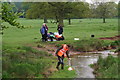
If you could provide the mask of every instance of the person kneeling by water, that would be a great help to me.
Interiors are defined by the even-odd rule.
[[[69,58],[67,59],[70,59],[69,55],[67,54],[69,54],[69,50],[70,46],[65,44],[64,44],[58,49],[57,49],[56,53],[55,53],[58,58],[58,63],[56,67],[59,71],[59,66],[61,63],[61,69],[64,69],[64,62],[63,61],[66,56]]]

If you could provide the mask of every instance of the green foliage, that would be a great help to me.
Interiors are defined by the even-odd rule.
[[[48,7],[49,9],[48,3],[44,2],[43,3],[39,2],[41,3],[33,3],[31,4],[29,9],[27,10],[26,14],[26,18],[31,19],[42,18],[46,17],[46,18],[51,16],[48,14],[52,14],[50,13]]]
[[[110,17],[117,16],[117,12],[118,8],[117,10],[117,4],[114,2],[107,2],[105,3],[100,3],[97,8],[98,10],[99,16],[103,18]],[[101,11],[102,14],[100,14]]]
[[[1,72],[3,73],[2,76],[4,78],[10,78],[11,76],[12,75],[5,71]]]
[[[113,42],[112,41],[111,46],[120,46],[120,40],[117,40]]]
[[[14,48],[5,49],[4,47],[3,52],[3,65],[1,66],[5,66],[3,68],[3,78],[24,78],[29,77],[27,78],[34,77],[38,77],[38,75],[41,76],[39,75],[43,76],[41,74],[44,70],[45,69],[52,64],[50,62],[51,59],[48,54],[49,53],[47,53],[43,51],[38,51],[29,47],[22,47],[18,49]]]
[[[21,24],[17,22],[16,19],[20,17],[18,16],[21,16],[23,14],[19,12],[15,12],[14,13],[13,8],[15,8],[14,4],[5,2],[6,3],[2,3],[2,8],[1,6],[2,12],[1,10],[2,16],[2,21],[0,22],[8,22],[10,25],[15,26],[19,28],[24,28],[24,26],[23,25],[19,25]],[[1,23],[2,28],[1,26],[2,29],[7,28],[9,27],[7,26],[6,26],[2,24]]]
[[[89,4],[82,2],[73,3],[69,2],[41,2],[43,3],[39,2],[41,3],[33,3],[29,9],[27,10],[26,14],[26,18],[32,19],[41,18],[50,18],[55,19],[60,22],[58,23],[62,25],[63,27],[64,23],[63,25],[63,19],[68,18],[75,18],[86,17],[88,13],[89,9]]]
[[[98,68],[95,72],[100,75],[97,75],[97,78],[118,78],[118,61],[119,61],[118,57],[116,58],[110,55],[109,57],[108,55],[108,57],[104,59],[100,56],[97,62]]]
[[[118,13],[118,5],[114,2],[106,2],[102,1],[104,2],[97,2],[91,5],[91,15],[92,17],[101,18],[103,19],[103,23],[105,23],[105,21],[106,23],[105,18],[110,18],[117,17]]]

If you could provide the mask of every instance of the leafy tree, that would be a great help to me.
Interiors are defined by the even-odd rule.
[[[103,19],[103,23],[106,23],[105,19],[107,18],[116,17],[118,13],[118,5],[114,2],[106,2],[103,1],[99,2],[94,2],[91,6],[91,13],[93,16],[91,17],[95,17],[102,18]]]
[[[117,8],[116,7],[115,3],[113,2],[108,2],[104,3],[100,3],[97,8],[98,16],[102,18],[103,18],[103,23],[107,22],[105,20],[105,18],[110,17],[112,17],[116,15]]]
[[[19,18],[20,15],[21,17],[22,13],[15,12],[14,13],[13,8],[15,8],[14,4],[8,3],[6,2],[1,4],[2,8],[1,6],[1,13],[0,11],[1,15],[2,18],[1,23],[6,22],[8,22],[10,25],[15,26],[19,28],[24,28],[24,26],[20,25],[21,24],[17,22],[16,19]],[[1,24],[1,30],[4,30],[2,29],[9,27],[7,26],[3,26],[5,25]]]
[[[72,10],[72,4],[68,2],[56,2],[58,3],[54,2],[49,2],[50,6],[51,4],[52,10],[51,8],[52,11],[51,12],[55,15],[59,22],[59,25],[60,23],[63,27],[64,25],[63,21],[65,17],[69,15],[71,13],[72,13],[73,8]]]
[[[22,2],[21,5],[22,12],[24,12],[24,17],[26,17],[26,13],[27,11],[33,3],[31,2]]]
[[[83,15],[88,11],[89,7],[89,5],[83,2],[76,3],[68,2],[45,2],[41,3],[35,3],[31,5],[30,9],[27,10],[27,12],[26,17],[29,18],[42,18],[46,19],[47,18],[51,18],[56,19],[57,22],[63,26],[64,26],[63,20],[66,18],[69,19],[69,24],[71,24],[71,23],[70,19],[73,18],[77,18],[84,17],[87,15]]]
[[[71,7],[72,7],[71,13],[66,14],[69,15],[67,17],[69,21],[69,24],[71,24],[71,20],[70,22],[71,18],[82,18],[89,17],[88,13],[89,15],[89,12],[90,8],[89,10],[89,4],[85,2],[77,2],[75,3],[71,3]]]
[[[32,3],[32,4],[28,10],[27,10],[26,14],[26,18],[34,19],[39,18],[44,18],[44,19],[45,24],[47,21],[46,19],[51,16],[48,14],[50,14],[49,10],[49,6],[47,2],[40,2],[38,3]]]
[[[59,3],[48,3],[55,8],[52,9],[54,10],[53,13],[57,16],[59,23],[60,24],[64,26],[63,21],[64,18],[67,18],[69,22],[70,25],[71,23],[71,18],[78,18],[87,17],[86,13],[87,15],[87,11],[89,11],[89,4],[84,2],[74,2],[76,3],[72,2],[59,2],[61,3],[57,2]]]

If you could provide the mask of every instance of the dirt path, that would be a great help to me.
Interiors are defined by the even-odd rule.
[[[58,48],[59,47],[55,47],[55,45],[49,45],[51,44],[44,46],[38,46],[40,45],[31,47],[33,48],[41,51],[45,51],[49,53],[50,54],[54,55],[55,57],[55,53]],[[81,52],[70,50],[69,54],[72,55],[70,56],[76,55],[81,53],[82,54]]]
[[[118,40],[120,39],[120,35],[112,37],[106,37],[100,38],[98,39],[105,40],[115,40],[113,41]]]

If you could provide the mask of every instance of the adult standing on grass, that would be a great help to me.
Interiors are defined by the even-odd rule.
[[[46,33],[48,33],[48,26],[44,23],[42,24],[44,24],[46,29]]]
[[[59,24],[57,29],[60,36],[63,32],[63,27]]]
[[[44,23],[43,22],[42,29],[41,27],[40,31],[42,35],[42,41],[47,41],[47,34],[48,28],[46,24]]]
[[[67,59],[70,59],[68,53],[69,55],[69,50],[70,46],[65,44],[64,44],[58,49],[57,49],[56,53],[55,53],[58,58],[58,62],[56,67],[59,71],[59,66],[61,63],[61,69],[64,69],[64,62],[63,61],[66,56],[69,58]]]

